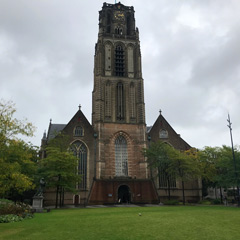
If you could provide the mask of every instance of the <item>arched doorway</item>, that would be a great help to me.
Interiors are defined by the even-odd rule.
[[[130,203],[131,201],[131,195],[129,187],[127,185],[123,185],[119,187],[118,190],[118,199],[119,203]]]
[[[80,199],[79,195],[74,195],[74,205],[77,205],[81,202],[79,201]]]

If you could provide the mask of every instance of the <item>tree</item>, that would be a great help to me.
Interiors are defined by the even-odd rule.
[[[217,173],[216,164],[219,159],[220,155],[220,148],[218,147],[210,147],[206,146],[203,150],[198,151],[198,156],[197,160],[199,163],[199,169],[201,173],[202,187],[202,197],[207,196],[208,194],[208,188],[211,187],[215,187],[216,185],[216,175]]]
[[[11,102],[5,102],[1,99],[0,106],[0,197],[6,197],[17,198],[17,196],[23,194],[23,192],[34,188],[34,175],[36,168],[36,161],[37,149],[30,144],[25,142],[18,138],[23,135],[26,136],[32,136],[34,129],[33,125],[25,120],[21,121],[13,117],[13,116],[16,111],[14,104]]]
[[[221,201],[222,199],[222,188],[227,188],[239,186],[239,178],[240,174],[239,170],[240,168],[239,161],[236,162],[236,167],[237,171],[235,171],[232,153],[232,148],[223,145],[222,147],[206,147],[200,151],[200,158],[199,158],[202,176],[204,190],[210,187],[217,187],[220,189]],[[236,159],[240,159],[239,152],[238,148],[236,146],[235,149]]]
[[[153,170],[157,168],[157,174],[151,177],[156,177],[160,178],[160,174],[163,174],[166,179],[167,179],[168,197],[169,201],[171,198],[171,190],[170,192],[172,176],[169,172],[168,170],[170,166],[171,160],[170,155],[171,157],[171,152],[175,150],[165,142],[159,141],[155,143],[152,143],[148,149],[144,149],[144,153],[145,157],[147,157],[148,164],[150,168],[151,174],[153,174]]]
[[[68,150],[68,140],[67,136],[61,133],[51,140],[46,148],[46,155],[47,157],[41,160],[40,165],[39,173],[45,180],[47,184],[46,187],[49,188],[56,188],[56,202],[55,207],[57,208],[59,203],[60,206],[64,205],[64,191],[76,192],[76,186],[81,182],[81,176],[78,174],[77,169],[78,160],[76,156],[72,155],[74,154]],[[60,199],[58,198],[60,194]]]
[[[174,149],[175,150],[170,153],[171,162],[168,171],[171,174],[181,181],[182,185],[182,198],[184,206],[185,204],[185,181],[189,180],[193,180],[199,177],[199,173],[197,160],[196,162],[190,153],[189,155],[189,151],[182,152],[178,150]]]

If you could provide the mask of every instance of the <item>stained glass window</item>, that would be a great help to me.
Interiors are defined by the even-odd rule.
[[[115,141],[115,168],[116,176],[128,176],[128,160],[127,147],[127,143],[126,139],[122,136],[119,136]]]
[[[78,166],[77,170],[79,175],[82,175],[82,180],[78,187],[81,189],[86,189],[87,185],[87,149],[85,145],[85,144],[80,141],[76,141],[71,145],[70,149],[79,160],[78,161]]]

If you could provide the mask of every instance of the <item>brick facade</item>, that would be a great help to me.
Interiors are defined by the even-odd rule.
[[[44,149],[50,139],[54,137],[54,131],[58,132],[62,131],[70,137],[70,146],[77,142],[82,144],[86,150],[85,158],[87,162],[85,175],[86,179],[86,187],[77,189],[77,194],[65,193],[65,204],[111,204],[119,202],[146,203],[157,203],[167,196],[166,189],[160,188],[155,180],[151,179],[147,162],[141,151],[149,145],[149,140],[154,141],[163,140],[180,150],[185,150],[191,148],[171,127],[161,114],[156,121],[150,131],[147,131],[145,119],[144,84],[142,73],[140,43],[138,30],[135,26],[134,8],[125,6],[120,3],[114,4],[104,3],[102,9],[99,13],[99,29],[94,58],[94,83],[92,95],[92,124],[90,124],[80,109],[67,125],[50,123],[48,133],[42,140],[42,157],[44,157]],[[198,181],[186,183],[186,197],[192,200],[197,200],[201,195]],[[49,205],[53,204],[55,196],[53,190],[48,189],[45,193],[45,203]],[[180,198],[181,194],[180,185],[177,183],[175,188],[171,189],[173,197]],[[78,126],[82,132],[80,136],[76,136],[75,131]]]

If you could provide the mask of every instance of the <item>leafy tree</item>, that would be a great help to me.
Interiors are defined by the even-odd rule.
[[[239,163],[240,155],[239,151],[237,147],[234,149],[236,157],[236,172],[235,169],[233,160],[232,149],[226,145],[221,147],[206,147],[200,151],[200,158],[199,158],[201,169],[203,184],[204,189],[207,189],[209,187],[219,187],[221,194],[221,200],[222,198],[222,188],[229,188],[239,186],[240,166],[240,161]]]
[[[76,186],[81,180],[81,176],[77,172],[77,167],[78,161],[77,157],[73,155],[73,153],[68,150],[68,144],[69,142],[67,136],[63,134],[60,134],[51,140],[46,148],[46,158],[42,159],[40,165],[40,170],[39,174],[45,179],[47,183],[46,188],[56,188],[56,202],[55,207],[57,208],[60,201],[60,206],[64,205],[64,191],[76,192]],[[60,194],[60,199],[58,198]]]
[[[172,179],[172,175],[170,174],[168,170],[170,166],[171,160],[170,156],[172,151],[174,151],[174,149],[169,145],[164,142],[160,141],[159,141],[155,143],[152,143],[148,149],[144,149],[144,153],[145,157],[147,157],[148,164],[150,168],[152,174],[154,173],[153,169],[157,169],[157,173],[154,177],[160,177],[160,174],[164,174],[167,180],[168,194],[168,198],[170,201],[171,197],[171,193],[170,188],[171,184],[170,183]]]
[[[199,175],[198,164],[194,159],[189,152],[189,151],[184,152],[174,149],[174,151],[172,151],[170,156],[171,160],[170,166],[168,169],[169,173],[173,175],[178,179],[181,181],[182,187],[182,197],[183,203],[185,206],[185,181],[191,180],[195,180]]]
[[[11,102],[5,102],[1,99],[0,106],[0,197],[7,197],[16,198],[22,194],[26,191],[34,188],[34,175],[36,168],[36,161],[37,149],[30,144],[26,143],[18,138],[22,135],[29,136],[33,135],[34,128],[31,123],[29,123],[25,120],[21,121],[13,117],[13,116],[16,111],[14,104]]]
[[[199,168],[200,168],[202,183],[202,195],[203,197],[207,195],[208,193],[207,189],[210,187],[214,187],[216,186],[216,182],[217,170],[216,165],[219,160],[220,156],[220,148],[218,147],[209,147],[207,146],[203,148],[205,149],[199,151],[198,154]]]
[[[29,136],[33,136],[33,133],[35,129],[35,127],[25,119],[26,120],[20,120],[13,117],[16,111],[15,105],[10,101],[7,102],[2,100],[0,102],[0,147],[7,143],[13,139],[18,139],[17,137],[20,135]]]

